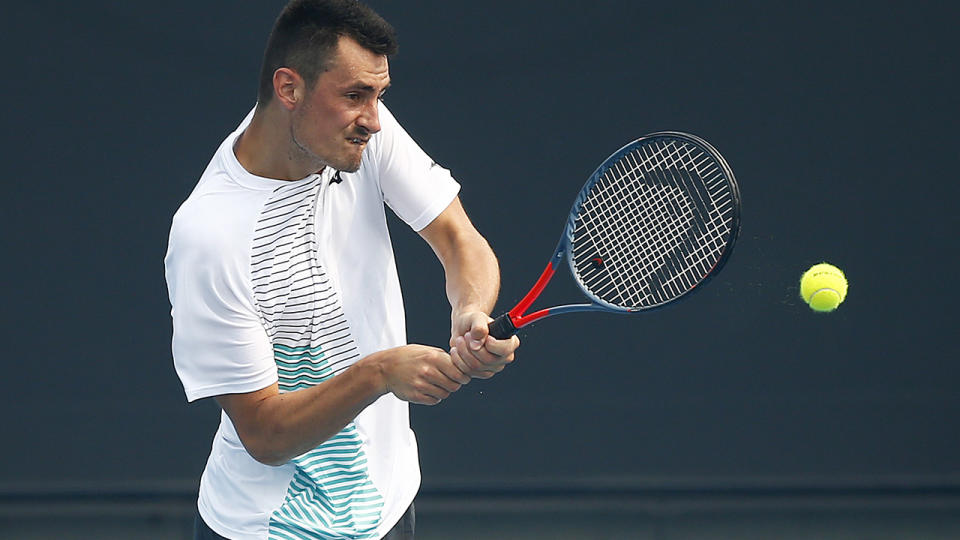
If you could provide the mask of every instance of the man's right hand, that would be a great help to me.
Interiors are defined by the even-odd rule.
[[[418,404],[435,405],[470,381],[470,377],[461,372],[454,364],[449,354],[438,348],[412,344],[382,351],[372,354],[363,360],[378,365],[383,378],[384,390],[392,393],[402,400]]]

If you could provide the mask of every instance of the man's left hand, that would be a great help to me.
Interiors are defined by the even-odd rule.
[[[488,326],[492,319],[485,313],[478,311],[470,311],[454,315],[452,322],[451,349],[450,355],[453,362],[463,373],[474,378],[488,379],[497,373],[514,360],[514,353],[521,341],[515,335],[501,341],[489,336]]]

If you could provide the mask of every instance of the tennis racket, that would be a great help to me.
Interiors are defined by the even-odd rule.
[[[490,335],[503,340],[518,330],[546,317],[581,311],[602,311],[618,313],[636,313],[661,307],[685,297],[719,272],[729,258],[740,230],[740,194],[732,170],[716,149],[703,139],[682,132],[657,132],[629,143],[606,159],[591,175],[574,202],[559,242],[547,266],[529,293],[512,309],[489,324]],[[590,302],[581,304],[561,305],[526,314],[565,258],[575,281]]]

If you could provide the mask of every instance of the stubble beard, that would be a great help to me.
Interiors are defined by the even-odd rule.
[[[311,162],[311,166],[315,171],[319,171],[328,166],[340,171],[350,173],[356,172],[360,167],[362,159],[352,160],[348,163],[336,162],[340,160],[331,160],[323,158],[312,151],[308,148],[298,139],[294,122],[290,126],[290,137],[294,144],[305,157]]]

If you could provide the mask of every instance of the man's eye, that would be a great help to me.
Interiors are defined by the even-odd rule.
[[[347,94],[347,98],[353,101],[357,101],[360,99],[360,95],[355,93],[349,93],[351,94]]]

